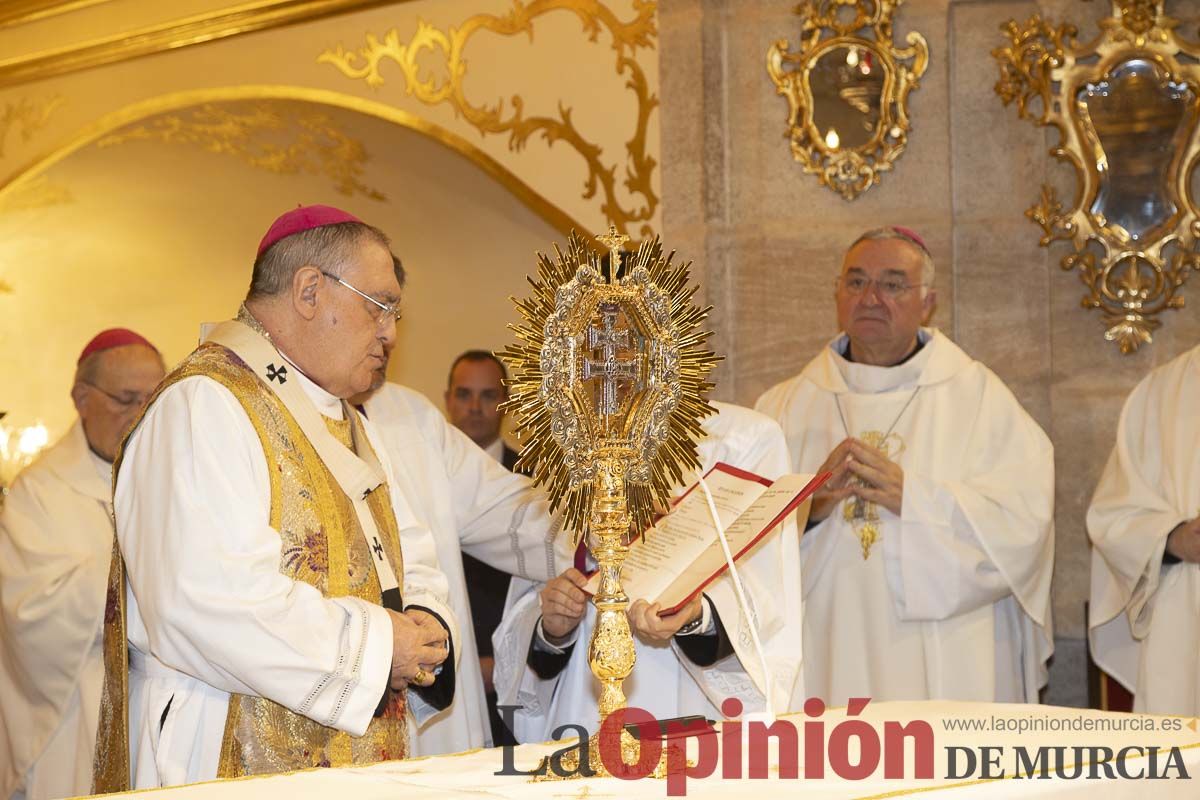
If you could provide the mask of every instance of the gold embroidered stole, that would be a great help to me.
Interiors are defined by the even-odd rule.
[[[97,739],[93,756],[93,795],[127,791],[130,787],[130,756],[128,732],[128,655],[126,633],[124,599],[124,565],[114,532],[113,550],[110,567],[103,625],[103,641],[102,648],[105,670],[97,732]]]
[[[258,435],[268,464],[271,498],[270,524],[281,536],[280,573],[315,587],[326,597],[356,597],[381,605],[381,592],[375,568],[353,506],[281,400],[233,353],[220,345],[206,344],[193,351],[160,385],[147,405],[148,409],[165,389],[191,376],[206,376],[224,385],[240,403]],[[361,738],[318,723],[265,698],[231,694],[218,769],[219,778],[283,772],[314,767],[362,765],[408,757],[407,693],[387,691],[386,701]],[[398,531],[386,484],[369,494],[368,504],[388,558],[402,582],[403,564]],[[325,420],[332,433],[347,447],[352,447],[351,421]],[[127,732],[101,728],[101,736],[116,735],[127,741]],[[122,681],[127,681],[127,661],[115,666]],[[124,627],[123,593],[118,615]],[[114,469],[114,481],[120,465],[120,453]]]

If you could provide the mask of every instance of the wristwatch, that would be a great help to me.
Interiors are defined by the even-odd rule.
[[[678,636],[684,636],[691,635],[699,631],[705,620],[705,614],[703,612],[694,619],[683,626],[673,635]]]

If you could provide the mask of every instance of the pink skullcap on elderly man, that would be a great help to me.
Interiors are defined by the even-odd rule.
[[[125,328],[111,328],[101,332],[91,339],[80,354],[76,364],[81,363],[90,356],[96,353],[119,347],[131,345],[143,345],[157,352],[159,351],[145,338],[133,331]]]
[[[930,251],[923,238],[911,228],[900,226],[890,226],[891,230],[920,247],[924,251],[928,254]]]
[[[257,255],[260,256],[275,243],[289,236],[324,226],[350,222],[361,223],[362,221],[345,211],[326,205],[311,205],[298,207],[279,216],[272,224],[258,246]]]

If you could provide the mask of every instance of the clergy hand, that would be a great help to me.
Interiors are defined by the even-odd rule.
[[[449,633],[436,616],[419,608],[408,608],[403,612],[425,630],[444,650],[446,655],[434,662],[422,662],[421,667],[430,673],[444,660],[449,650],[448,645]]]
[[[866,485],[851,485],[850,489],[851,493],[864,500],[875,503],[887,509],[897,516],[901,515],[904,479],[903,470],[880,451],[857,440],[851,440],[849,467],[850,472],[863,480]]]
[[[1182,561],[1192,563],[1200,563],[1200,517],[1180,524],[1171,532],[1167,540],[1166,549],[1169,553]]]
[[[652,605],[641,599],[634,602],[628,610],[628,615],[633,632],[644,640],[656,643],[667,643],[681,628],[702,616],[701,595],[698,594],[694,599],[673,615],[660,617],[661,606],[657,603]]]
[[[446,645],[447,633],[432,615],[415,609],[404,613],[398,613],[389,609],[393,631],[393,649],[390,686],[399,692],[411,683],[417,685],[430,685],[434,681],[430,669],[444,661],[448,653]],[[430,618],[434,624],[430,626],[421,616]]]
[[[583,616],[587,601],[587,597],[583,589],[587,584],[587,578],[578,569],[570,568],[557,577],[549,581],[540,593],[539,600],[542,612],[542,629],[550,643],[557,646],[563,642],[579,624]]]
[[[814,493],[809,518],[813,523],[822,521],[830,515],[836,506],[850,494],[849,477],[850,449],[855,440],[848,438],[837,445],[817,471],[818,474],[831,473],[831,478]]]

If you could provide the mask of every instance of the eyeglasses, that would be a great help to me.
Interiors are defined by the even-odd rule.
[[[141,393],[135,392],[125,392],[119,395],[109,392],[98,385],[87,381],[80,381],[104,395],[120,407],[124,409],[130,409],[142,406],[149,398],[152,392]]]
[[[387,304],[383,303],[358,289],[341,278],[325,271],[321,271],[321,274],[346,288],[368,301],[379,310],[372,310],[372,316],[377,324],[383,324],[386,320],[394,323],[400,321],[402,314],[399,309],[400,301]]]
[[[898,278],[873,279],[857,275],[841,276],[834,283],[850,295],[858,296],[867,292],[872,284],[876,286],[879,293],[890,298],[895,298],[912,289],[927,286],[923,283],[910,284]]]

